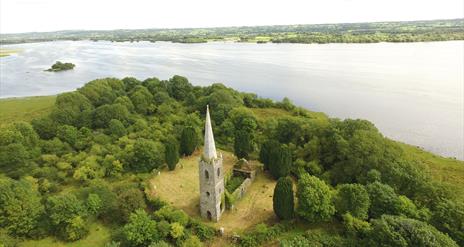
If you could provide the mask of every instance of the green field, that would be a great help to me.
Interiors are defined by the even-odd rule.
[[[0,126],[11,123],[15,121],[29,121],[35,118],[49,113],[52,108],[56,98],[56,96],[40,96],[36,97],[14,98],[0,99]]]
[[[8,49],[0,48],[0,57],[5,57],[16,53],[20,51],[18,50]]]

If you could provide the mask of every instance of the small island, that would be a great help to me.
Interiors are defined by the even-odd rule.
[[[44,71],[52,72],[56,72],[68,70],[72,70],[75,66],[75,64],[71,63],[63,63],[59,61],[56,62],[56,63],[51,66],[52,67]]]

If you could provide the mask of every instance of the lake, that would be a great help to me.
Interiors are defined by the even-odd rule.
[[[166,42],[121,43],[81,41],[60,41],[3,46],[3,48],[20,49],[20,53],[0,59],[0,98],[39,95],[48,95],[73,90],[96,78],[133,76],[142,79],[155,76],[164,80],[176,74],[185,76],[195,85],[208,85],[217,81],[241,91],[255,92],[260,96],[280,100],[287,95],[295,104],[339,118],[361,118],[372,121],[387,137],[422,147],[437,154],[464,159],[464,41],[413,43],[338,44],[266,44],[232,43],[177,44]],[[75,70],[56,73],[43,72],[58,60],[76,64]]]

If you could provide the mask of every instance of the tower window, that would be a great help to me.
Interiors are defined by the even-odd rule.
[[[217,175],[219,178],[220,174],[220,168],[217,168]]]
[[[208,179],[209,179],[209,174],[207,170],[205,170],[205,178]]]
[[[207,191],[206,194],[209,198],[210,194],[209,191],[208,193]]]

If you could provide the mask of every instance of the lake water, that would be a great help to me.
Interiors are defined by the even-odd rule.
[[[21,53],[0,59],[0,98],[8,97],[55,94],[76,89],[92,79],[104,77],[119,77],[132,76],[142,79],[155,76],[164,80],[176,74],[186,76],[194,85],[208,85],[214,82],[219,82],[242,91],[254,92],[261,96],[279,100],[286,96],[297,104],[315,111],[322,111],[333,117],[346,118],[361,118],[370,120],[388,137],[421,147],[438,154],[464,159],[464,41],[417,43],[340,44],[259,44],[233,43],[179,44],[164,42],[117,43],[82,41],[52,42],[4,46],[4,48],[21,49]],[[58,60],[77,64],[73,71],[55,73],[43,72]]]

